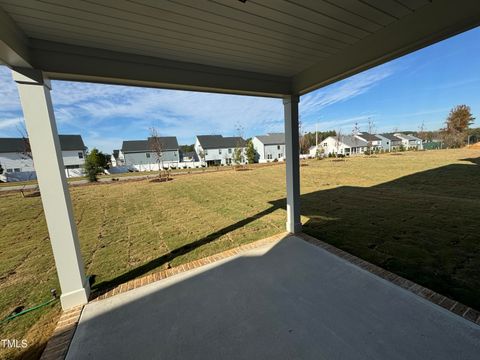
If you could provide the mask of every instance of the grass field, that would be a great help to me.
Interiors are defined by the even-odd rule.
[[[305,232],[475,308],[480,308],[480,150],[441,150],[426,152],[411,152],[394,155],[387,154],[369,158],[359,157],[344,161],[312,160],[301,167],[302,217]],[[167,183],[154,183],[142,181],[71,187],[71,192],[87,275],[95,275],[95,289],[102,289],[167,266],[173,266],[284,231],[285,213],[284,164],[245,171],[229,171],[180,176]],[[17,192],[0,195],[0,318],[5,318],[16,306],[30,307],[49,299],[51,287],[59,289],[40,198],[23,198]],[[0,338],[26,338],[31,345],[23,355],[36,357],[53,329],[60,310],[58,302],[0,326]],[[0,349],[0,357],[8,358],[20,354]]]

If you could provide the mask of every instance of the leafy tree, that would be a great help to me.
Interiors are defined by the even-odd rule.
[[[102,152],[95,148],[93,148],[91,152],[88,153],[85,159],[84,170],[85,168],[86,175],[89,181],[93,182],[97,181],[97,174],[102,173],[104,169],[108,167],[108,158]]]
[[[463,145],[467,134],[468,129],[475,119],[472,115],[470,107],[466,105],[458,105],[451,110],[445,122],[446,126],[442,131],[443,139],[447,147],[459,147]]]
[[[3,174],[4,169],[3,168],[1,164],[0,165],[0,175]]]
[[[180,149],[182,153],[194,152],[195,151],[194,144],[190,144],[192,145],[180,145],[179,148]]]
[[[246,150],[246,155],[247,161],[250,165],[251,164],[255,162],[255,150],[253,144],[254,143],[250,140],[248,140]]]
[[[470,106],[465,105],[458,105],[451,110],[448,117],[446,121],[446,132],[453,132],[462,133],[466,131],[470,125],[474,122],[475,118],[472,115]]]

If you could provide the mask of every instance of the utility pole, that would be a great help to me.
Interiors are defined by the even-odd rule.
[[[316,123],[316,151],[318,148],[318,123]]]

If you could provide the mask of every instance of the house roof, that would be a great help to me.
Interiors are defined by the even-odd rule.
[[[344,144],[349,147],[364,147],[369,146],[367,142],[352,135],[344,135],[340,137],[340,141]],[[336,136],[332,136],[333,139],[337,140],[339,138]]]
[[[394,135],[397,135],[395,136],[401,137],[407,140],[412,141],[420,140],[420,139],[410,134],[407,134],[399,133]]]
[[[358,136],[367,141],[367,142],[372,141],[380,141],[381,139],[374,135],[367,132],[361,132],[356,135]]]
[[[203,149],[207,149],[230,148],[234,148],[238,146],[242,147],[246,147],[246,142],[243,138],[239,137],[224,137],[221,135],[198,135],[197,138],[199,142]]]
[[[147,152],[152,151],[154,147],[153,143],[155,138],[150,137],[146,140],[131,140],[123,141],[122,148],[122,152],[126,153],[133,152]],[[178,150],[178,145],[177,138],[173,136],[168,137],[158,137],[164,151],[173,150]]]
[[[81,135],[59,135],[61,151],[65,151],[86,150],[83,140]],[[0,153],[13,153],[24,152],[26,147],[25,141],[23,138],[0,138]],[[28,138],[26,140],[28,143]]]
[[[384,134],[379,134],[379,135],[384,137],[385,138],[386,138],[391,141],[401,141],[401,139],[393,134],[394,133],[382,133]]]
[[[265,135],[256,136],[257,139],[265,145],[272,145],[285,144],[285,134],[283,133],[267,133],[269,134]]]

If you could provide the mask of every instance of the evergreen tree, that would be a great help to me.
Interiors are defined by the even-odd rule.
[[[102,152],[95,148],[91,152],[86,155],[84,167],[87,177],[90,182],[94,182],[97,181],[97,174],[102,173],[104,169],[106,169],[108,165],[108,158]]]
[[[249,139],[247,143],[246,154],[247,161],[250,165],[251,164],[255,162],[255,148],[254,150],[253,142],[250,140]]]

